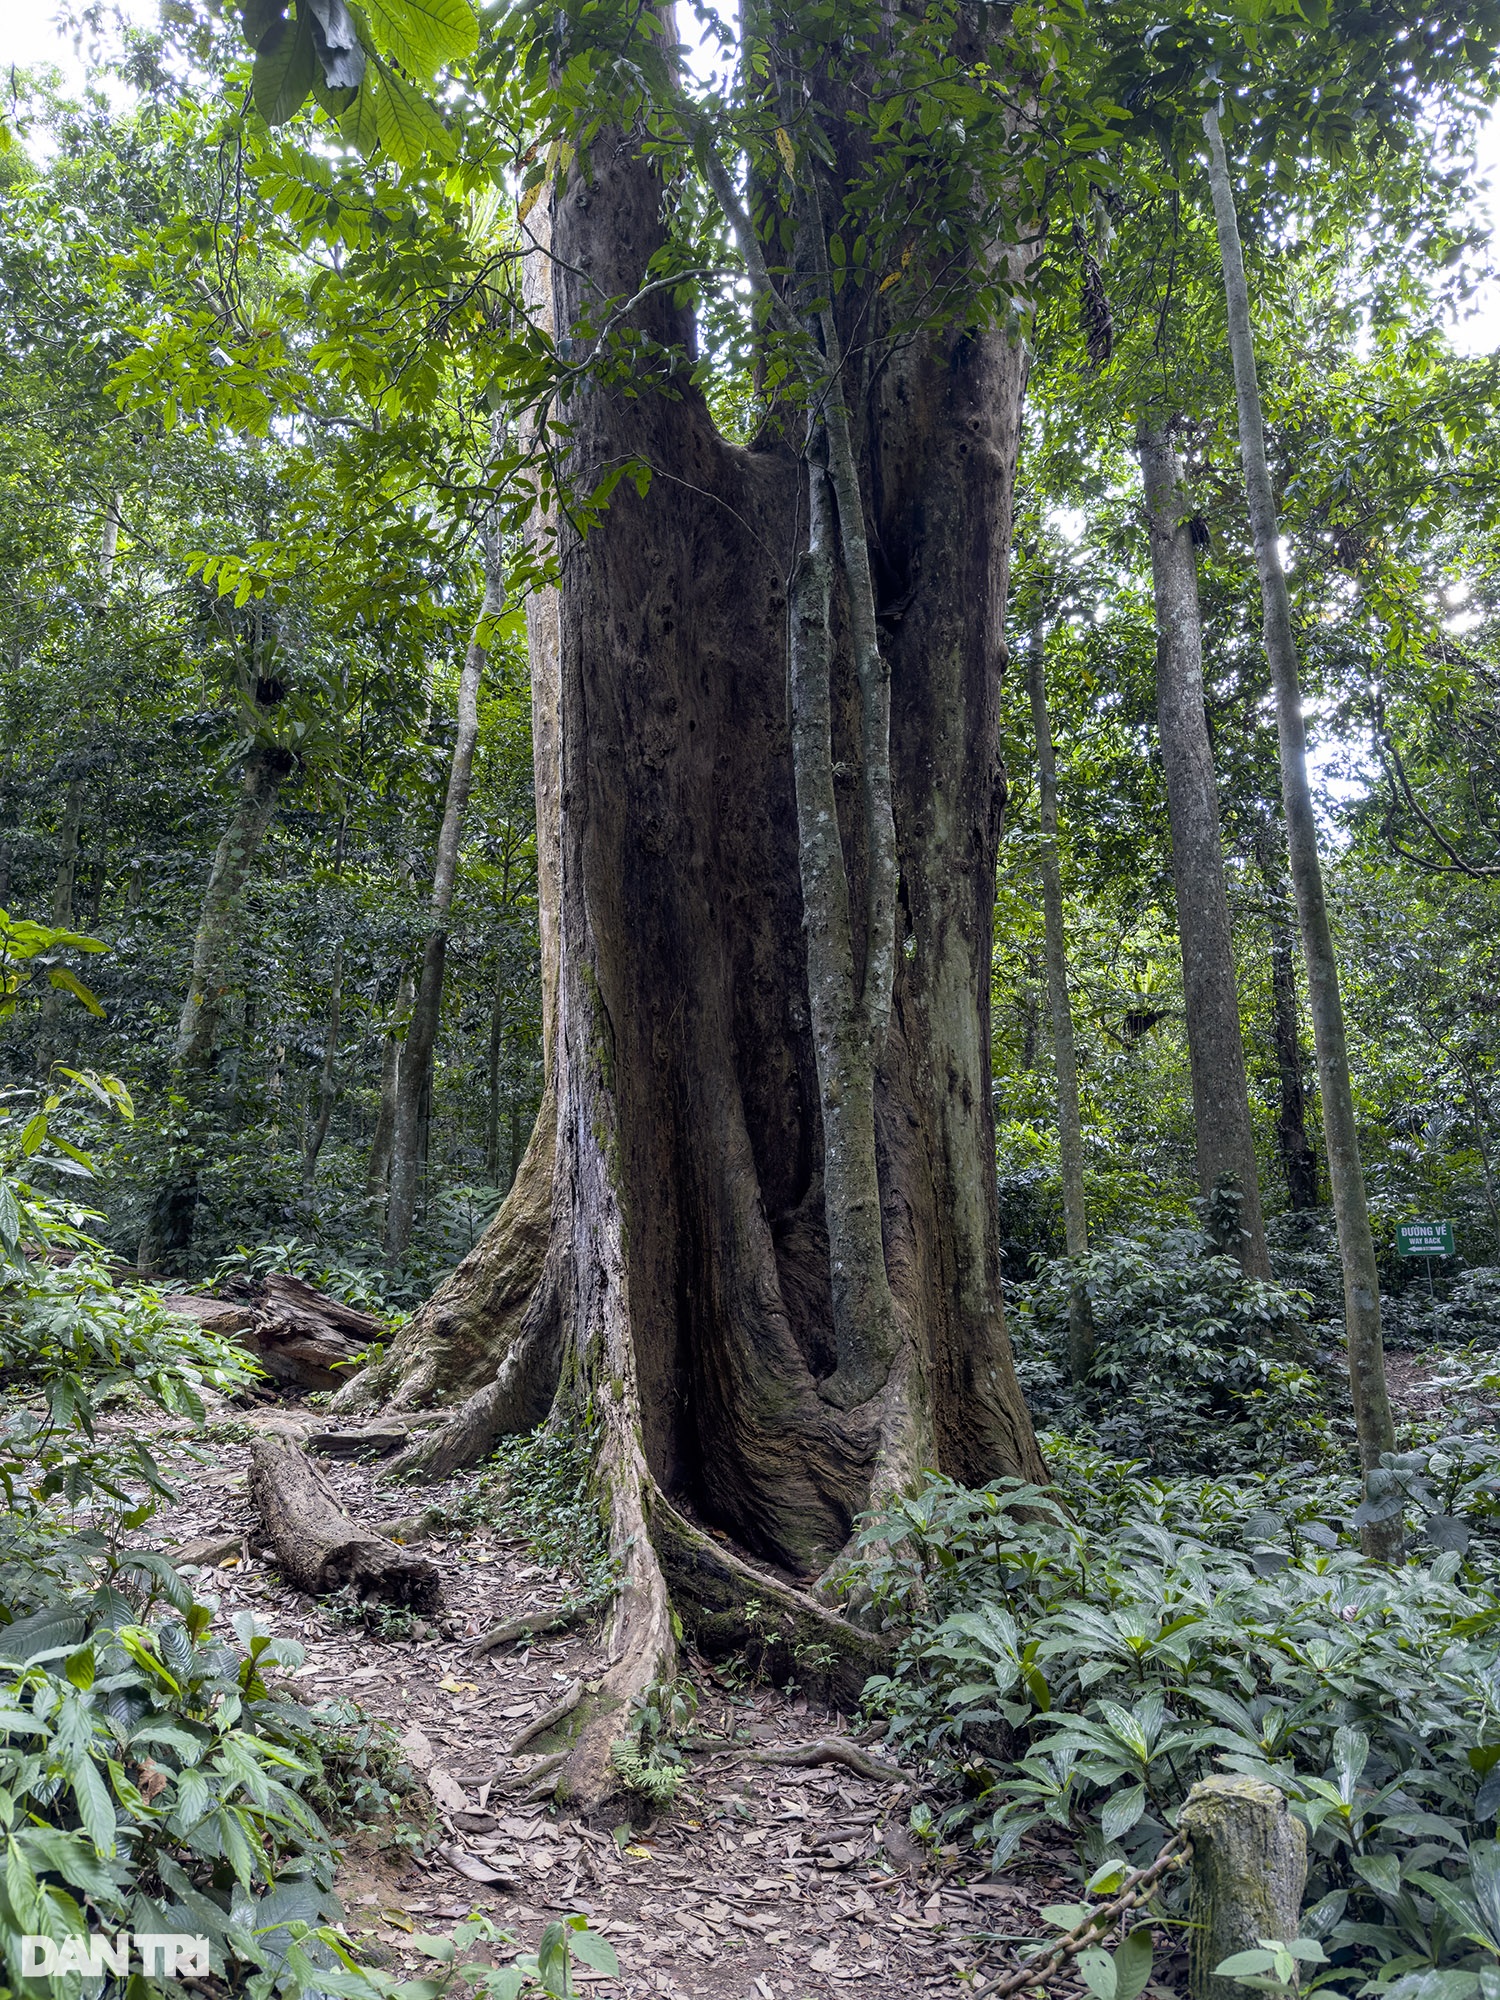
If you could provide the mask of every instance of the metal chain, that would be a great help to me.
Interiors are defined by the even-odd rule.
[[[1046,1952],[1019,1971],[973,1989],[972,2000],[1006,2000],[1006,1996],[1018,1994],[1103,1937],[1130,1908],[1146,1899],[1159,1878],[1187,1864],[1193,1848],[1187,1835],[1179,1832],[1173,1836],[1150,1865],[1129,1875],[1113,1899],[1093,1911]]]

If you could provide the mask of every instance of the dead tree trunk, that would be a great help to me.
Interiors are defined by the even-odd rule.
[[[845,1545],[859,1510],[930,1465],[969,1481],[1046,1475],[1014,1374],[1001,1310],[988,1007],[996,847],[1003,794],[997,743],[1003,600],[1025,356],[997,333],[969,326],[892,346],[850,400],[891,706],[889,737],[897,890],[889,1030],[875,1045],[873,1097],[882,1251],[894,1307],[895,1353],[842,1355],[835,1335],[821,1110],[788,686],[792,580],[804,548],[803,466],[785,445],[743,451],[722,439],[686,373],[667,360],[660,386],[595,384],[567,404],[571,481],[585,493],[622,462],[660,469],[645,495],[626,481],[586,540],[563,530],[560,590],[531,615],[547,1098],[515,1188],[486,1236],[349,1401],[384,1393],[399,1403],[467,1394],[453,1421],[409,1461],[438,1473],[556,1409],[576,1424],[587,1410],[603,1505],[624,1569],[602,1702],[624,1704],[674,1658],[671,1611],[654,1525],[656,1497],[701,1516],[795,1577],[812,1577]],[[628,138],[607,131],[528,225],[555,249],[556,325],[585,325],[597,297],[630,297],[664,232],[659,172]],[[859,661],[836,600],[829,719],[835,760],[861,768]],[[692,327],[660,287],[630,315],[656,354],[682,354]],[[859,788],[835,796],[852,902],[864,913],[869,886]],[[590,1785],[616,1717],[584,1729],[569,1781]],[[878,1387],[847,1405],[824,1392],[847,1358]],[[839,312],[880,311],[849,286]]]
[[[1267,459],[1246,279],[1230,177],[1217,114],[1210,110],[1204,119],[1210,154],[1209,175],[1223,265],[1231,351],[1236,382],[1242,462],[1263,602],[1264,642],[1276,699],[1283,796],[1291,870],[1307,968],[1329,1176],[1343,1268],[1348,1364],[1361,1467],[1368,1473],[1395,1444],[1385,1378],[1378,1274],[1362,1169],[1337,964],[1318,851],[1316,823],[1308,779],[1298,657]],[[1369,1555],[1392,1558],[1400,1547],[1403,1531],[1399,1516],[1363,1527],[1362,1544]]]
[[[433,1611],[439,1604],[440,1585],[437,1564],[400,1547],[345,1516],[322,1473],[296,1445],[259,1437],[250,1447],[249,1492],[285,1578],[297,1588],[317,1597],[349,1587],[359,1599],[377,1597],[421,1611]]]
[[[1043,900],[1047,988],[1058,1105],[1059,1157],[1062,1183],[1066,1253],[1069,1258],[1081,1258],[1088,1252],[1088,1227],[1084,1185],[1082,1128],[1076,1054],[1069,988],[1066,936],[1058,838],[1058,803],[1054,747],[1046,696],[1044,628],[1039,618],[1031,634],[1028,656],[1028,684],[1038,762],[1040,860]],[[1088,1293],[1080,1283],[1069,1298],[1069,1368],[1075,1383],[1087,1382],[1094,1359],[1094,1332]]]
[[[1240,1194],[1241,1262],[1251,1276],[1270,1277],[1251,1121],[1222,849],[1216,781],[1204,703],[1201,626],[1195,559],[1180,460],[1165,427],[1146,424],[1138,440],[1150,541],[1157,636],[1156,680],[1159,735],[1168,796],[1200,1192],[1206,1199],[1222,1181],[1230,1181]]]

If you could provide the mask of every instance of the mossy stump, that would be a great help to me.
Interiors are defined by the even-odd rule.
[[[1195,1784],[1182,1811],[1180,1827],[1192,1840],[1190,1903],[1190,1992],[1193,2000],[1248,2000],[1253,1989],[1236,1979],[1216,1976],[1214,1968],[1230,1955],[1254,1948],[1261,1939],[1291,1940],[1297,1936],[1307,1870],[1306,1829],[1289,1812],[1285,1798],[1273,1785],[1246,1776],[1218,1775]]]

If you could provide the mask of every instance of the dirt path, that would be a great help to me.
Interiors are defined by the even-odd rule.
[[[905,1830],[910,1800],[901,1787],[832,1767],[793,1771],[721,1758],[697,1760],[670,1813],[654,1824],[591,1824],[517,1799],[485,1775],[526,1769],[504,1756],[512,1737],[578,1679],[587,1687],[606,1667],[596,1626],[475,1659],[469,1643],[505,1616],[564,1601],[566,1583],[492,1528],[422,1543],[442,1569],[443,1614],[395,1640],[335,1620],[328,1607],[287,1588],[259,1549],[258,1526],[245,1496],[246,1443],[252,1427],[298,1434],[319,1425],[294,1405],[257,1410],[217,1429],[210,1466],[200,1464],[180,1432],[160,1438],[162,1464],[183,1498],[152,1521],[151,1543],[168,1551],[202,1538],[237,1539],[235,1550],[196,1577],[199,1589],[220,1595],[219,1627],[249,1608],[265,1628],[306,1647],[294,1688],[307,1705],[347,1699],[396,1730],[433,1795],[434,1834],[424,1853],[386,1824],[350,1845],[339,1879],[349,1927],[393,1969],[416,1961],[410,1937],[483,1911],[529,1948],[558,1915],[581,1913],[615,1945],[621,1978],[578,1973],[581,1990],[601,1996],[665,1996],[665,2000],[807,2000],[836,1993],[892,1999],[967,1990],[967,1980],[1010,1963],[1003,1941],[1045,1934],[1038,1907],[1074,1891],[1044,1853],[1022,1861],[996,1881],[948,1854],[926,1855]],[[794,1695],[717,1676],[696,1664],[700,1726],[779,1745],[830,1733],[840,1723]],[[382,1488],[376,1468],[332,1461],[328,1474],[347,1512],[376,1524],[459,1493],[463,1481],[423,1490]]]

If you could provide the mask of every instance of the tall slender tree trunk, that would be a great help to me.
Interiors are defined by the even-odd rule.
[[[430,1102],[433,1061],[441,1010],[449,922],[478,732],[478,696],[487,654],[477,629],[466,655],[459,686],[457,724],[429,907],[430,926],[399,1067],[384,1238],[386,1257],[397,1260],[408,1247],[415,1213],[424,1141],[425,1115]],[[485,580],[481,623],[498,615],[503,604],[503,557],[497,525],[490,521],[484,530]]]
[[[366,1187],[368,1195],[379,1204],[381,1235],[384,1230],[384,1206],[389,1179],[401,1058],[406,1030],[415,996],[415,983],[408,968],[401,968],[393,998],[391,1015],[383,1036],[381,1075],[376,1122],[371,1141]]]
[[[793,577],[805,591],[806,465],[780,444],[744,451],[723,440],[685,370],[592,385],[567,405],[570,484],[585,493],[621,463],[658,468],[647,493],[625,481],[586,540],[563,524],[559,591],[531,620],[547,1095],[516,1186],[484,1238],[372,1372],[363,1394],[470,1395],[406,1461],[435,1475],[548,1414],[588,1430],[604,1516],[623,1567],[600,1702],[624,1706],[674,1660],[673,1612],[705,1641],[734,1643],[744,1616],[709,1612],[704,1578],[746,1578],[792,1612],[792,1593],[763,1571],[737,1573],[684,1507],[800,1578],[814,1574],[846,1544],[860,1510],[931,1465],[969,1482],[1046,1476],[1011,1363],[1001,1307],[988,1006],[1000,782],[998,734],[1003,602],[1025,356],[998,333],[968,324],[939,336],[890,340],[882,367],[852,381],[851,437],[867,507],[835,495],[841,572],[849,535],[865,530],[891,703],[889,746],[896,881],[888,1030],[873,1034],[874,1149],[896,1351],[841,1352],[835,1323],[811,948],[789,688]],[[592,300],[631,296],[665,233],[660,172],[631,137],[604,130],[529,225],[554,252],[556,326],[583,353]],[[860,685],[860,639],[833,593],[831,752],[858,775],[871,711]],[[859,778],[835,799],[851,906],[877,936],[879,846]],[[632,311],[647,355],[685,353],[694,329],[660,289]],[[584,1725],[565,1780],[590,1790],[620,1718],[607,1714]],[[880,294],[846,286],[837,310],[879,335]],[[878,1383],[862,1403],[826,1387]]]
[[[1054,745],[1046,696],[1045,629],[1040,617],[1032,628],[1028,650],[1028,687],[1037,753],[1040,827],[1039,860],[1043,897],[1047,991],[1058,1105],[1059,1156],[1062,1184],[1066,1255],[1081,1259],[1088,1250],[1081,1111],[1069,984],[1066,935],[1058,837],[1058,801]],[[1074,1383],[1085,1384],[1091,1374],[1094,1356],[1094,1331],[1088,1293],[1081,1284],[1069,1296],[1069,1367]]]
[[[342,1013],[342,977],[345,940],[340,936],[335,945],[326,1033],[318,1083],[317,1112],[309,1131],[304,1151],[303,1172],[304,1191],[310,1197],[315,1182],[318,1159],[327,1136],[337,1095],[336,1072]]]
[[[281,788],[295,765],[291,755],[277,745],[258,743],[251,751],[242,770],[234,813],[216,849],[194,939],[192,965],[173,1050],[174,1069],[191,1108],[202,1112],[219,1058],[225,1011],[230,995],[247,883],[256,857],[275,812]],[[142,1270],[181,1271],[189,1254],[197,1204],[198,1156],[194,1140],[176,1152],[158,1189],[138,1249],[138,1264]]]
[[[492,993],[486,1072],[485,1172],[491,1185],[499,1185],[500,1159],[500,1104],[502,1061],[505,1044],[505,991],[503,977],[503,955],[497,952],[495,977]]]
[[[1263,603],[1264,641],[1276,699],[1283,795],[1291,870],[1307,970],[1328,1168],[1343,1269],[1349,1373],[1361,1468],[1368,1474],[1395,1445],[1385,1378],[1378,1275],[1360,1156],[1337,965],[1318,851],[1316,823],[1307,772],[1305,730],[1289,596],[1280,556],[1279,527],[1267,461],[1246,279],[1229,171],[1216,110],[1203,120],[1209,144],[1209,174],[1224,272],[1230,343],[1237,392],[1241,454]],[[1398,1515],[1362,1529],[1362,1546],[1373,1557],[1394,1558],[1403,1539]]]
[[[256,745],[245,762],[235,812],[217,846],[195,935],[192,966],[174,1047],[174,1060],[189,1075],[209,1074],[217,1059],[225,1007],[229,997],[246,887],[256,857],[275,812],[282,786],[293,767],[289,753],[273,745]]]
[[[1267,893],[1272,999],[1272,1042],[1278,1080],[1277,1138],[1291,1210],[1308,1211],[1318,1206],[1317,1160],[1306,1130],[1306,1105],[1296,967],[1295,911],[1280,861],[1274,829],[1263,822],[1254,831],[1256,858]]]
[[[1159,733],[1168,797],[1200,1191],[1206,1199],[1222,1182],[1230,1182],[1240,1197],[1240,1262],[1251,1276],[1270,1277],[1249,1102],[1222,849],[1215,771],[1205,712],[1200,611],[1188,504],[1178,454],[1165,427],[1146,424],[1137,438],[1149,528],[1157,636],[1156,681]]]
[[[86,794],[86,779],[78,773],[67,782],[58,832],[58,849],[48,915],[54,928],[72,929],[74,918],[74,901],[82,820]],[[61,994],[49,985],[41,999],[39,1051],[41,1069],[46,1070],[61,1054],[58,1044]]]

